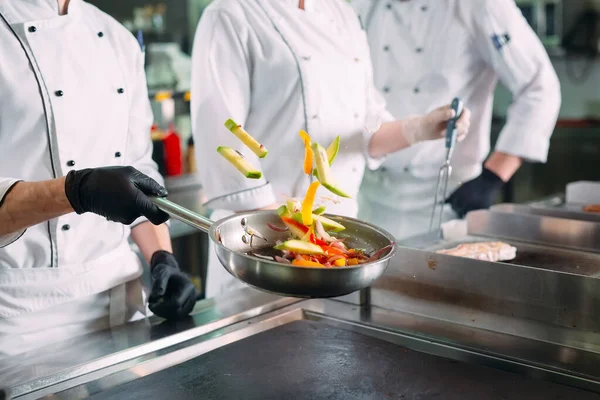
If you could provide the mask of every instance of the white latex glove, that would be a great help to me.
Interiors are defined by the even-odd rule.
[[[423,116],[413,116],[406,118],[403,132],[406,139],[412,145],[420,142],[444,138],[446,134],[446,125],[448,120],[454,118],[455,112],[449,105],[438,108]],[[464,107],[463,111],[456,124],[457,134],[457,141],[463,141],[469,131],[471,114],[469,109]]]

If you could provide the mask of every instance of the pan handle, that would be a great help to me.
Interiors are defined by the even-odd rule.
[[[176,219],[193,227],[208,233],[209,229],[213,224],[213,221],[203,216],[164,198],[156,197],[151,197],[151,201],[160,209],[170,215],[171,217]]]

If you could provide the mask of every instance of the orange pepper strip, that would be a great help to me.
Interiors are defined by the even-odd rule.
[[[309,267],[323,267],[325,266],[317,262],[305,260],[299,260],[295,259],[292,261],[292,265],[296,266]]]
[[[311,146],[311,139],[309,135],[304,131],[300,129],[299,135],[303,139],[305,147],[305,154],[303,167],[304,173],[308,175],[312,174],[313,168],[313,161],[314,155]]]
[[[348,258],[346,254],[342,251],[333,247],[329,246],[325,246],[321,245],[322,249],[330,256],[337,255],[344,256],[342,257]]]
[[[306,193],[304,200],[303,199],[301,214],[302,212],[302,221],[304,225],[308,226],[312,226],[313,222],[313,216],[312,211],[316,195],[317,190],[320,185],[320,181],[316,181],[311,183]]]

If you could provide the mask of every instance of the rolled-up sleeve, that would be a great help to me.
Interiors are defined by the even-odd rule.
[[[130,112],[127,153],[127,159],[128,163],[138,170],[164,186],[164,180],[158,169],[157,165],[152,158],[153,147],[151,137],[151,129],[154,119],[148,95],[144,66],[144,59],[143,54],[137,45],[136,48],[136,66],[135,77],[132,84],[130,103]],[[140,217],[130,225],[133,227],[148,220],[144,217]]]
[[[20,181],[19,179],[9,178],[4,178],[0,177],[0,208],[3,206],[5,198],[8,193],[14,186],[14,185]],[[7,246],[15,241],[25,233],[25,229],[21,230],[4,235],[0,235],[0,248]]]
[[[276,201],[272,188],[264,177],[258,180],[246,178],[215,151],[220,146],[230,147],[241,152],[250,164],[257,168],[261,165],[258,157],[244,146],[223,124],[229,118],[244,126],[250,109],[250,84],[251,64],[246,43],[249,33],[249,24],[223,10],[209,10],[204,11],[196,31],[192,56],[192,93],[191,106],[192,126],[198,163],[198,173],[208,200],[207,207],[214,209],[224,209],[236,212],[261,208],[271,205]]]
[[[523,16],[513,0],[482,0],[464,5],[471,8],[471,22],[475,28],[475,42],[483,60],[493,68],[499,76],[502,83],[512,92],[513,101],[508,110],[508,117],[494,150],[518,156],[530,162],[546,162],[550,140],[557,120],[561,102],[560,83],[549,58],[542,44]]]

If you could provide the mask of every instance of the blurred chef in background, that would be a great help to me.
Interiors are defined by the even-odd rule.
[[[153,120],[146,87],[142,51],[133,36],[109,16],[81,0],[5,0],[0,3],[0,86],[3,98],[0,107],[0,357],[19,353],[90,332],[148,316],[145,291],[141,281],[142,263],[127,242],[131,236],[150,265],[153,285],[148,301],[150,310],[164,318],[177,318],[189,314],[196,301],[195,286],[180,270],[172,254],[166,214],[153,205],[148,196],[166,196],[166,190],[159,184],[162,180],[151,157],[150,128]]]
[[[559,82],[545,49],[512,0],[351,0],[367,33],[373,62],[375,84],[383,93],[390,111],[396,118],[425,113],[446,103],[455,96],[459,96],[474,114],[470,135],[456,147],[452,161],[453,171],[444,217],[446,221],[474,210],[487,208],[496,200],[503,186],[524,162],[546,162],[549,142],[559,111],[561,98]],[[389,156],[378,169],[366,172],[359,196],[359,217],[385,228],[401,239],[428,231],[438,173],[445,154],[443,139],[421,143]],[[493,152],[489,155],[493,98],[498,79],[513,93],[513,101],[508,111],[508,118]]]
[[[396,121],[386,110],[385,101],[374,87],[370,57],[365,32],[361,29],[358,17],[345,0],[215,0],[204,12],[196,32],[192,57],[192,122],[198,157],[204,164],[198,168],[214,221],[241,211],[275,208],[285,200],[285,196],[300,198],[305,194],[309,181],[302,168],[304,145],[298,134],[299,130],[306,130],[314,140],[326,146],[341,134],[341,148],[332,170],[342,188],[354,198],[357,194],[367,161],[373,169],[388,154],[411,145],[443,137],[446,121],[454,116],[454,112],[444,103],[426,115]],[[211,246],[209,261],[206,296],[210,297],[240,285],[220,265]],[[252,165],[262,167],[263,179],[249,181],[215,151],[219,145],[241,150]],[[269,155],[260,161],[237,140],[223,125],[228,118],[233,118],[269,150]],[[337,204],[327,204],[329,213],[350,216],[357,216],[356,200],[344,200]],[[466,110],[457,123],[460,137],[468,132],[470,111]],[[320,197],[332,196],[328,192],[321,190]]]

